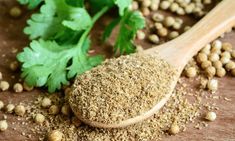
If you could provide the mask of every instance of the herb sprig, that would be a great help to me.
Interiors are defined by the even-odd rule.
[[[25,0],[17,0],[22,4],[27,4],[30,9],[40,6],[40,11],[32,15],[30,19],[27,20],[27,26],[24,30],[24,33],[28,35],[31,40],[29,47],[24,48],[23,52],[19,53],[17,56],[18,60],[22,63],[22,76],[29,85],[38,87],[47,86],[49,92],[53,92],[61,88],[62,85],[68,84],[69,80],[73,78],[77,75],[81,74],[102,62],[103,57],[99,55],[95,56],[89,56],[88,53],[90,46],[89,34],[96,21],[110,9],[118,6],[119,16],[105,29],[103,39],[106,40],[110,35],[115,26],[120,25],[120,29],[115,44],[115,51],[122,54],[135,52],[135,48],[133,42],[137,30],[142,29],[145,25],[144,19],[140,13],[135,11],[130,11],[128,7],[131,3],[131,0],[88,0],[87,3],[91,6],[91,11],[88,11],[83,0],[31,0],[33,1]]]

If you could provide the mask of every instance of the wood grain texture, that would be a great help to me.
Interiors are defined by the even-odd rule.
[[[27,37],[22,34],[22,30],[25,25],[25,20],[28,18],[29,14],[28,12],[24,11],[22,16],[18,19],[13,19],[9,17],[6,11],[12,6],[16,3],[8,0],[0,0],[0,70],[3,74],[4,80],[9,81],[11,85],[11,89],[6,92],[0,92],[0,100],[4,100],[5,104],[10,103],[18,104],[21,102],[26,102],[32,100],[44,90],[38,89],[31,92],[26,92],[18,94],[14,93],[12,89],[13,84],[18,81],[19,77],[19,72],[12,72],[9,68],[10,62],[14,61],[16,53],[12,53],[12,50],[16,48],[20,50],[28,44]],[[198,130],[193,127],[194,124],[189,124],[186,131],[175,136],[168,136],[162,139],[165,141],[235,141],[235,78],[230,77],[227,77],[219,79],[219,90],[217,94],[222,97],[227,97],[233,101],[226,101],[222,99],[217,100],[215,99],[212,101],[220,108],[217,112],[218,117],[216,121],[209,123],[209,127]],[[0,132],[0,141],[22,141],[27,140],[34,141],[38,140],[38,135],[34,134],[31,138],[27,138],[21,135],[22,132],[31,133],[31,130],[34,125],[33,123],[29,125],[23,125],[13,124],[13,122],[24,122],[17,119],[22,119],[9,114],[8,117],[9,129],[5,132]],[[96,50],[95,54],[96,53],[105,53],[110,58],[110,47],[113,43],[114,35],[111,39],[106,45],[102,45],[98,42],[97,37],[100,37],[101,33],[107,22],[111,18],[105,17],[98,22],[92,34],[93,46]],[[227,34],[223,40],[228,41],[235,46],[235,32]],[[198,87],[198,84],[192,79],[185,79],[186,82],[192,85],[192,89]],[[147,41],[142,42],[138,41],[138,43],[142,44],[146,48],[153,46]],[[194,19],[186,18],[186,20],[190,22],[195,21]],[[0,121],[3,117],[3,112],[0,111]]]

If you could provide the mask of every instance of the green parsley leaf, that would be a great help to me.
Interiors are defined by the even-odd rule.
[[[40,37],[44,39],[55,39],[55,37],[61,37],[57,35],[66,30],[66,28],[69,28],[77,31],[85,29],[91,25],[91,19],[89,15],[85,9],[83,8],[77,7],[79,8],[73,7],[71,6],[66,3],[65,0],[45,0],[45,4],[41,7],[40,12],[40,13],[33,14],[31,18],[27,21],[28,25],[29,26],[24,29],[25,34],[29,35],[31,40]]]
[[[121,15],[123,15],[125,10],[131,5],[132,0],[115,0],[115,4],[118,6],[119,10],[119,15],[123,16]]]
[[[127,11],[129,10],[125,11],[124,15],[121,20],[120,24],[120,28],[119,32],[115,45],[115,52],[120,51],[121,54],[128,53],[132,53],[135,51],[135,47],[133,43],[134,38],[138,30],[144,28],[145,26],[145,20],[141,14],[139,12],[135,11]]]
[[[110,36],[113,30],[119,23],[121,19],[121,17],[120,17],[116,19],[111,22],[105,29],[102,37],[102,41],[105,42]]]
[[[35,8],[43,2],[43,0],[17,0],[20,4],[24,5],[28,5],[28,9],[34,9]]]
[[[82,47],[76,46],[59,46],[56,42],[50,41],[46,41],[42,40],[36,41],[35,40],[31,42],[30,47],[24,48],[24,51],[17,56],[18,60],[23,63],[22,68],[22,72],[23,70],[22,76],[25,80],[30,86],[38,86],[40,87],[45,85],[48,86],[49,92],[53,92],[57,89],[60,89],[62,84],[68,84],[68,78],[73,78],[76,74],[80,74],[84,72],[101,63],[102,57],[98,56],[92,57],[87,56],[87,52],[89,48],[90,42],[87,38]]]

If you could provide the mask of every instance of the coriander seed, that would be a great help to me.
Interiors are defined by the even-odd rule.
[[[8,90],[10,86],[8,82],[6,81],[1,81],[0,84],[0,88],[3,92],[4,91]]]
[[[22,116],[25,114],[26,110],[24,106],[22,105],[17,105],[14,110],[15,113],[17,114],[15,115]]]
[[[180,129],[178,125],[177,124],[173,124],[170,128],[170,133],[173,135],[178,134],[180,131]]]
[[[212,42],[212,48],[215,48],[219,50],[222,48],[222,42],[220,40],[216,40]]]
[[[169,16],[164,19],[164,24],[166,27],[170,27],[174,25],[175,21],[175,19],[173,17]]]
[[[158,13],[155,13],[152,15],[152,19],[156,22],[160,22],[164,21],[164,16],[163,15]]]
[[[210,67],[207,67],[205,71],[208,77],[213,77],[216,73],[216,69],[212,66],[208,66]]]
[[[225,57],[230,59],[231,57],[231,56],[230,52],[226,51],[225,51],[219,55],[221,55],[221,57]]]
[[[6,113],[13,113],[15,107],[16,106],[12,104],[8,104],[5,108]]]
[[[191,67],[187,69],[186,70],[186,76],[190,78],[195,77],[197,75],[197,71],[195,67]]]
[[[145,33],[143,31],[139,30],[138,32],[137,30],[137,39],[139,40],[143,40],[145,37]]]
[[[231,53],[231,55],[235,60],[235,51],[234,49]]]
[[[22,84],[18,83],[17,83],[15,84],[14,84],[13,88],[16,93],[21,93],[23,91],[23,87]]]
[[[211,62],[207,60],[208,61],[205,61],[201,63],[201,68],[204,69],[208,68],[208,67],[212,66],[212,63]]]
[[[213,61],[218,61],[220,59],[219,55],[215,53],[211,53],[208,58],[210,61],[215,62]]]
[[[160,28],[164,28],[163,27],[162,23],[160,23],[156,22],[154,25],[157,30],[162,29]]]
[[[221,57],[220,61],[223,65],[229,63],[230,62],[230,58],[226,57]]]
[[[218,87],[218,80],[214,79],[210,79],[212,80],[209,80],[207,84],[207,88],[213,92],[217,91]]]
[[[70,106],[68,104],[64,104],[66,105],[63,105],[61,109],[61,113],[67,116],[69,116],[72,112]]]
[[[214,121],[216,118],[217,117],[215,112],[208,112],[206,115],[205,119],[207,119],[209,121]]]
[[[168,36],[170,38],[168,39],[173,39],[179,36],[179,33],[177,31],[173,31],[171,32],[170,32]]]
[[[48,141],[62,141],[63,137],[63,133],[61,131],[57,130],[55,130],[51,131],[48,135]]]
[[[49,114],[55,115],[59,113],[60,112],[60,108],[56,105],[51,105],[53,106],[50,106],[49,110]]]
[[[221,61],[216,61],[212,63],[215,68],[218,69],[223,67],[223,65]]]
[[[19,67],[19,62],[18,61],[14,61],[10,63],[10,68],[12,71],[16,71]]]
[[[1,120],[0,123],[0,131],[2,132],[7,130],[8,126],[8,124],[6,120]]]
[[[163,1],[161,1],[160,6],[161,9],[165,10],[169,8],[171,4],[169,1],[165,0]]]
[[[152,35],[149,35],[148,39],[153,43],[158,44],[159,42],[160,41],[158,36],[154,34],[150,34]]]
[[[51,100],[49,98],[45,97],[45,99],[44,97],[41,103],[41,106],[45,108],[47,108],[51,106]]]
[[[221,67],[222,68],[217,68],[216,71],[216,75],[219,77],[224,77],[226,74],[226,70],[225,69]]]
[[[196,58],[198,63],[203,63],[201,62],[207,61],[208,58],[206,54],[204,53],[200,53],[196,56],[198,57]]]
[[[159,36],[163,37],[167,36],[168,32],[169,31],[165,28],[160,28],[160,30],[159,28],[157,32]]]
[[[232,52],[232,44],[227,42],[226,42],[222,44],[222,50],[225,51]]]
[[[12,7],[9,12],[10,16],[11,16],[15,18],[19,17],[20,15],[21,17],[22,12],[20,8],[16,6],[14,7]]]
[[[45,116],[41,114],[36,114],[34,118],[34,121],[39,124],[43,123],[45,120]]]
[[[231,61],[229,61],[225,66],[226,70],[229,71],[233,69],[235,69],[235,62]]]

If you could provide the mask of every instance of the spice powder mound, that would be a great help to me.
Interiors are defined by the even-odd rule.
[[[172,91],[170,86],[178,74],[176,69],[170,65],[165,61],[161,59],[156,55],[136,54],[131,55],[123,56],[116,59],[111,59],[107,60],[101,65],[91,70],[80,76],[76,79],[74,84],[72,93],[70,94],[69,101],[70,105],[74,112],[76,114],[86,119],[93,121],[112,124],[113,123],[119,123],[122,121],[135,117],[144,113],[148,111],[154,107],[165,95]]]

